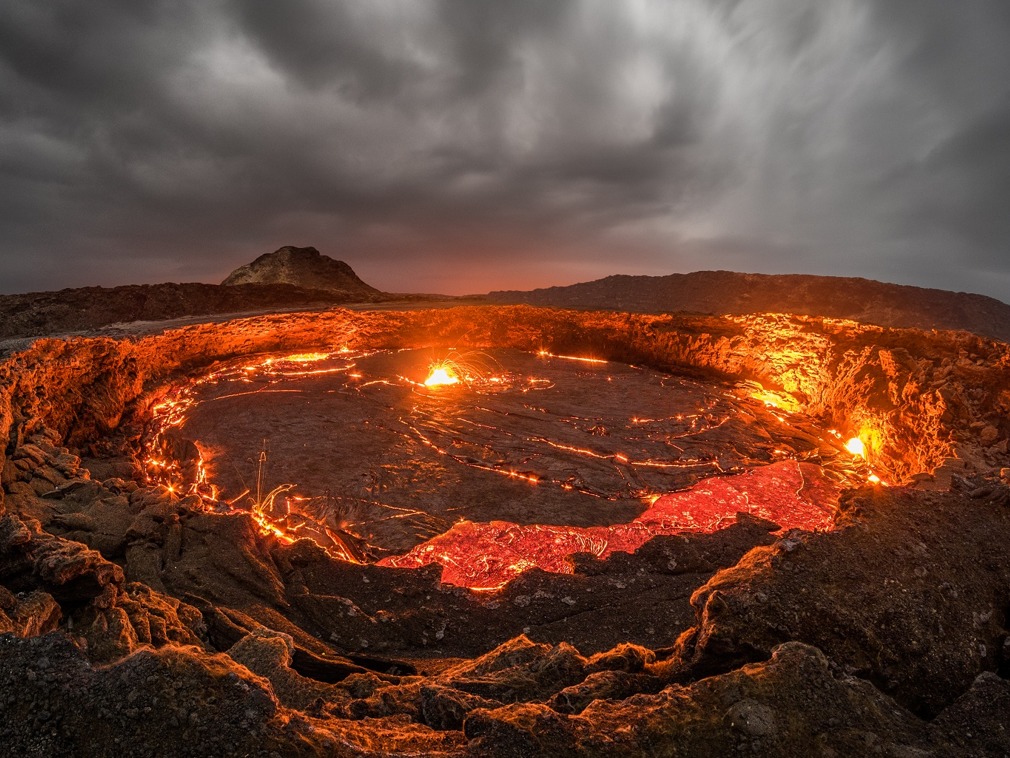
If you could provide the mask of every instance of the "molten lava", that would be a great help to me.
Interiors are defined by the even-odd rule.
[[[845,446],[846,450],[854,456],[865,459],[866,457],[866,447],[862,440],[858,437],[853,437],[846,442]]]
[[[429,375],[424,382],[424,386],[428,387],[449,386],[457,384],[461,381],[450,366],[443,364],[436,364],[431,367]]]
[[[760,467],[739,476],[706,479],[691,489],[658,497],[641,516],[629,523],[603,527],[577,527],[546,525],[522,525],[498,521],[487,523],[459,522],[449,531],[418,546],[405,555],[383,559],[380,565],[402,568],[419,568],[436,562],[443,567],[442,582],[481,591],[495,591],[532,567],[556,573],[574,573],[571,556],[582,551],[603,559],[615,552],[632,553],[655,536],[695,532],[711,533],[732,524],[740,513],[773,522],[784,529],[824,530],[830,527],[840,488],[819,467],[791,460]]]

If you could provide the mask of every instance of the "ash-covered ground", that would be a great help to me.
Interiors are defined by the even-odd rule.
[[[927,333],[798,316],[703,317],[573,313],[519,307],[277,315],[191,326],[135,337],[38,341],[0,363],[3,498],[0,538],[0,740],[15,755],[618,755],[1001,755],[1009,753],[1010,490],[1007,486],[1010,347],[963,333]],[[402,569],[334,557],[345,523],[332,523],[333,543],[301,538],[293,515],[227,500],[253,476],[226,470],[259,463],[264,421],[270,419],[266,490],[290,481],[359,502],[373,524],[389,506],[417,508],[411,493],[428,491],[435,506],[404,532],[371,533],[400,550],[450,519],[452,503],[466,505],[469,520],[509,517],[520,526],[546,526],[529,515],[554,508],[556,526],[600,530],[665,518],[701,492],[741,512],[719,530],[656,534],[629,552],[565,554],[563,571],[532,567],[489,592],[441,582],[444,564]],[[341,352],[357,356],[358,369],[283,379],[273,389],[299,389],[234,397],[228,382],[200,382],[215,371],[280,355]],[[420,366],[450,350],[489,352],[517,390],[465,394],[466,387],[422,390]],[[823,502],[829,484],[838,489],[826,529],[792,529],[768,516]],[[170,433],[179,466],[194,478],[152,478],[150,442]],[[344,469],[312,463],[296,433],[315,417],[308,449],[342,444]],[[731,473],[707,480],[691,468],[671,472],[631,466],[632,461],[702,462]],[[422,465],[398,487],[381,490],[386,465],[402,466],[417,448]],[[839,449],[849,435],[864,439],[869,468],[890,486],[868,482],[869,470]],[[186,386],[197,392],[179,424],[164,424],[164,414]],[[540,357],[540,352],[610,361],[582,366]],[[363,428],[340,430],[325,420],[339,410]],[[245,388],[271,387],[269,376],[252,372]],[[551,418],[546,430],[519,415],[519,410]],[[769,408],[753,396],[780,399],[789,412]],[[552,399],[530,377],[562,389]],[[371,426],[388,436],[368,450]],[[219,438],[218,412],[233,432]]]

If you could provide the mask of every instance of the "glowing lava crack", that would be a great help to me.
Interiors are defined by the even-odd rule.
[[[642,515],[630,523],[604,527],[575,528],[544,525],[525,525],[503,522],[456,524],[450,531],[419,546],[403,556],[383,559],[379,564],[402,568],[417,568],[434,563],[442,565],[442,582],[478,590],[496,590],[532,567],[556,573],[573,573],[572,554],[586,552],[603,559],[615,552],[632,553],[655,536],[699,532],[711,533],[734,522],[738,513],[804,530],[822,530],[830,527],[839,489],[817,466],[790,461],[758,468],[738,476],[707,479],[690,490],[658,497]]]

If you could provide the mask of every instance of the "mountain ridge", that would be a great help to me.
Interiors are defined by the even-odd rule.
[[[967,331],[1010,342],[1010,305],[984,295],[886,283],[864,278],[823,276],[803,274],[755,274],[717,270],[655,276],[618,274],[582,283],[523,291],[493,291],[486,296],[492,302],[597,310],[614,310],[634,312],[690,312],[730,315],[764,312],[778,312],[846,319],[884,326]]]

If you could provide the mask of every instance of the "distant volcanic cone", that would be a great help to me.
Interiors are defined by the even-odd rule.
[[[284,246],[272,253],[262,255],[250,263],[237,268],[223,281],[221,285],[262,284],[289,284],[308,289],[347,293],[362,296],[374,296],[382,293],[361,280],[347,263],[323,255],[313,247]]]

